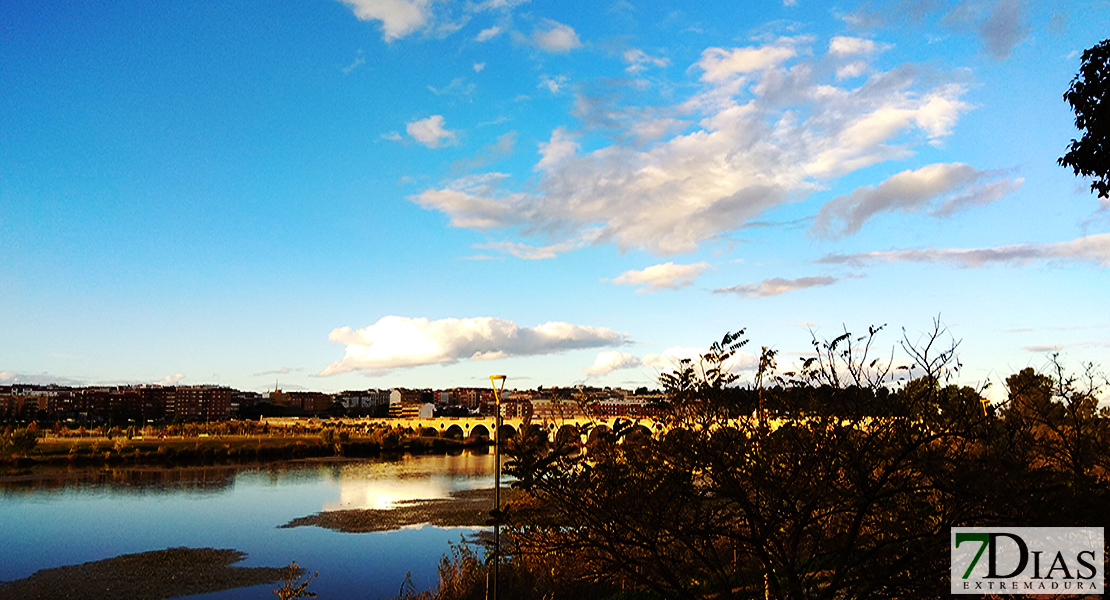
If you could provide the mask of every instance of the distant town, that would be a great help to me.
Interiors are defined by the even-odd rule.
[[[442,390],[401,388],[354,390],[332,394],[314,391],[284,391],[279,389],[266,393],[248,392],[222,386],[172,386],[150,385],[70,387],[55,385],[14,384],[0,387],[0,420],[8,422],[46,421],[101,424],[189,422],[206,422],[232,420],[255,420],[265,417],[334,417],[417,418],[483,416],[496,414],[496,401],[492,388],[460,387]],[[586,411],[595,416],[645,416],[652,413],[652,405],[662,398],[662,393],[643,387],[632,390],[580,386],[569,388],[541,388],[531,390],[506,390],[501,396],[502,416],[509,417],[563,418],[582,416]]]

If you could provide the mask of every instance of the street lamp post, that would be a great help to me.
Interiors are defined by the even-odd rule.
[[[500,501],[500,488],[501,468],[500,449],[502,421],[501,406],[501,397],[507,377],[503,375],[491,375],[490,378],[494,393],[496,407],[494,440],[495,446],[495,504],[492,513],[495,529],[495,538],[493,562],[492,600],[498,600],[499,565],[501,560],[500,551],[500,542],[499,538],[501,518]]]

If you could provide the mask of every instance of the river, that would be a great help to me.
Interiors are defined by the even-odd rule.
[[[332,509],[385,508],[400,500],[447,497],[453,491],[493,487],[493,455],[465,452],[455,455],[420,455],[330,463],[286,463],[249,468],[212,467],[163,471],[122,469],[98,475],[0,486],[0,582],[27,577],[38,570],[171,547],[226,548],[247,552],[248,558],[237,566],[284,566],[293,561],[320,576],[309,585],[323,599],[374,599],[395,597],[409,572],[418,591],[436,588],[436,565],[454,542],[475,531],[463,528],[418,527],[379,533],[342,533],[315,527],[279,528],[294,518]],[[274,584],[194,596],[208,600],[274,599]]]

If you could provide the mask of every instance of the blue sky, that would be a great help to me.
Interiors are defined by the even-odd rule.
[[[939,317],[960,343],[963,383],[1001,386],[1005,377],[1058,351],[1068,363],[1110,363],[1110,320],[1104,308],[1110,261],[1110,206],[1055,161],[1077,133],[1062,95],[1079,67],[1079,54],[1108,35],[1110,3],[1001,0],[869,2],[759,2],[316,0],[168,3],[121,0],[72,3],[11,0],[0,9],[0,382],[224,384],[242,389],[346,389],[488,385],[488,374],[506,373],[510,388],[561,385],[653,386],[659,371],[733,330],[746,327],[755,354],[761,344],[779,350],[779,367],[791,368],[812,339],[887,324],[879,343],[885,354],[903,335],[915,341]],[[753,357],[741,356],[736,368],[747,377]]]

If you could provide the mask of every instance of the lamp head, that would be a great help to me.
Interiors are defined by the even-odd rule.
[[[495,393],[495,399],[498,404],[500,404],[500,394],[504,387],[507,376],[502,374],[497,375],[492,375],[489,377]]]

